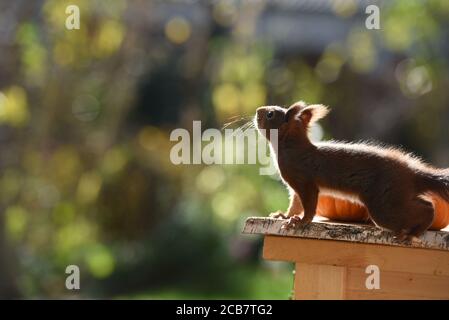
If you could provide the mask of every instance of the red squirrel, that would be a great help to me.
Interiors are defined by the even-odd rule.
[[[449,169],[437,169],[426,164],[414,156],[395,148],[376,145],[369,143],[344,143],[332,141],[317,143],[312,143],[308,137],[308,130],[312,124],[328,114],[329,109],[322,105],[308,105],[301,101],[286,109],[278,106],[258,107],[254,121],[260,132],[273,144],[268,133],[270,129],[278,129],[278,139],[275,154],[280,174],[290,191],[290,205],[286,214],[278,213],[273,216],[288,219],[283,226],[287,228],[299,228],[307,225],[315,217],[319,193],[363,204],[367,207],[370,218],[376,225],[393,232],[398,240],[412,239],[424,233],[432,223],[434,218],[434,207],[425,195],[437,194],[449,202]]]

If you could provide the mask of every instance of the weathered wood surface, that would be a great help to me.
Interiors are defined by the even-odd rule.
[[[264,217],[249,217],[246,222],[242,232],[248,234],[257,234],[281,236],[332,240],[384,245],[443,250],[449,251],[449,232],[445,231],[428,231],[420,237],[418,241],[406,242],[400,242],[395,239],[392,233],[371,225],[342,223],[326,221],[314,221],[305,228],[296,230],[286,230],[281,228],[286,220]]]

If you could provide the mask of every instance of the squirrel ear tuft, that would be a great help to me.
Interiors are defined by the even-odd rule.
[[[319,120],[323,118],[328,114],[330,110],[325,106],[323,105],[318,104],[316,105],[309,105],[306,107],[302,109],[300,116],[301,120],[307,125],[311,125]]]

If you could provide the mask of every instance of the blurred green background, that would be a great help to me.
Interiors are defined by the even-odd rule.
[[[257,165],[174,166],[170,161],[170,131],[176,128],[191,129],[193,120],[202,120],[203,128],[220,128],[234,116],[251,116],[257,107],[268,104],[287,106],[297,100],[330,105],[333,111],[321,124],[325,137],[348,140],[374,139],[402,146],[438,166],[449,167],[449,2],[445,0],[413,1],[355,1],[350,0],[232,1],[54,0],[0,1],[0,298],[263,298],[288,299],[292,286],[292,266],[287,263],[269,263],[261,259],[262,237],[240,235],[245,218],[287,208],[287,192],[277,178],[261,176]],[[81,291],[70,291],[65,288],[65,267],[72,264],[79,265],[81,272]],[[66,6],[78,4],[81,14],[81,29],[66,30]],[[376,3],[380,8],[380,30],[367,30],[365,7]]]

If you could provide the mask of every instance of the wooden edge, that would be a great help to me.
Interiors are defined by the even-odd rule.
[[[282,229],[283,224],[286,220],[263,217],[249,217],[246,222],[242,232],[245,234],[256,234],[303,238],[321,239],[352,242],[359,243],[376,244],[414,248],[419,248],[443,250],[449,251],[449,232],[443,231],[428,231],[420,237],[418,241],[408,242],[399,242],[394,238],[392,233],[370,225],[327,222],[320,222],[314,221],[304,228],[296,230],[288,230]]]
[[[294,237],[269,236],[264,236],[263,258],[267,260],[286,261],[309,264],[362,268],[364,269],[371,265],[378,266],[381,272],[385,271],[406,272],[420,274],[426,274],[434,276],[449,276],[449,253],[441,250],[431,250],[419,248],[408,248],[360,243],[352,243],[345,241],[341,241],[309,239]]]

